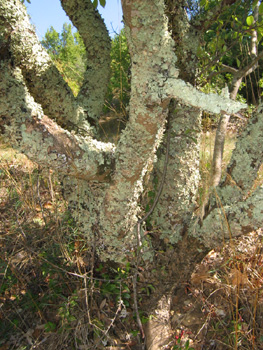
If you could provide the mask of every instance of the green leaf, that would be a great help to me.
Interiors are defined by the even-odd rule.
[[[99,0],[101,6],[104,8],[106,3],[106,0]]]
[[[251,26],[254,22],[254,17],[251,15],[247,17],[246,22],[248,26]]]
[[[44,325],[46,333],[47,332],[54,332],[56,328],[56,324],[52,322],[48,321],[50,322],[48,322]]]
[[[239,68],[241,63],[239,59],[237,57],[236,60],[238,68]]]
[[[262,15],[263,15],[263,3],[261,3],[261,5],[259,7],[259,14]]]
[[[98,0],[93,0],[93,4],[96,9],[98,6]]]
[[[148,197],[155,197],[155,192],[153,191],[149,191],[148,193]]]

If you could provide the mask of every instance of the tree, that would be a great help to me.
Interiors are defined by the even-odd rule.
[[[241,1],[233,2],[232,6],[222,7],[223,3],[215,2],[201,1],[204,7],[204,13],[196,15],[193,21],[195,22],[197,18],[203,22],[203,30],[205,32],[203,45],[199,49],[199,53],[201,60],[201,74],[198,76],[210,82],[207,86],[209,90],[212,81],[216,89],[224,88],[224,84],[228,84],[230,98],[234,100],[238,97],[242,99],[238,92],[244,79],[249,78],[251,86],[251,90],[247,92],[248,100],[256,104],[260,96],[258,91],[258,87],[254,88],[252,81],[258,76],[254,73],[257,71],[259,77],[259,67],[258,62],[263,54],[262,50],[258,55],[258,47],[262,39],[261,34],[263,26],[262,17],[262,12],[263,8],[259,1]],[[214,187],[220,182],[225,135],[230,115],[222,115],[219,121],[216,138],[212,169],[212,177],[211,182]],[[214,23],[204,22],[203,16],[207,14],[209,10],[211,19],[216,21]],[[248,90],[248,84],[244,84]]]
[[[125,112],[125,109],[129,103],[130,89],[130,79],[129,75],[130,61],[126,37],[123,28],[120,33],[114,37],[112,41],[111,54],[111,73],[108,92],[106,99],[109,105],[113,99],[117,99],[120,103],[120,109]]]
[[[210,249],[229,237],[243,234],[261,226],[263,217],[262,206],[262,187],[251,193],[263,155],[262,145],[263,131],[262,107],[258,108],[238,142],[226,175],[217,188],[217,194],[211,196],[202,218],[196,213],[196,203],[199,174],[200,110],[216,113],[234,114],[246,106],[217,94],[206,94],[192,86],[198,65],[198,54],[199,34],[190,23],[183,2],[178,0],[123,0],[122,4],[127,38],[131,60],[131,93],[129,107],[129,119],[117,145],[102,142],[97,139],[97,126],[107,90],[110,73],[110,41],[105,25],[90,0],[62,0],[61,4],[82,37],[86,50],[87,67],[81,89],[75,98],[44,48],[40,44],[29,22],[25,8],[18,0],[2,0],[0,4],[1,62],[0,95],[0,125],[4,138],[14,147],[42,166],[57,169],[63,182],[64,193],[79,230],[84,234],[91,254],[95,252],[103,260],[112,260],[118,263],[129,261],[135,265],[134,280],[136,284],[138,262],[154,260],[154,244],[169,244],[173,250],[173,258],[176,262],[173,273],[177,281],[157,286],[151,306],[156,317],[148,322],[146,330],[147,347],[158,350],[166,340],[165,335],[169,328],[169,296],[183,281],[188,279],[196,263],[200,261]],[[159,183],[154,187],[156,207],[149,211],[152,215],[151,224],[157,234],[152,237],[144,232],[144,223],[147,218],[140,206],[146,182],[152,170]],[[154,333],[161,328],[162,339]]]
[[[41,42],[43,46],[47,49],[47,51],[61,73],[63,77],[76,96],[81,85],[86,66],[85,51],[85,47],[83,42],[78,32],[72,33],[72,28],[71,24],[64,23],[62,33],[60,34],[52,27],[45,33],[45,37]]]

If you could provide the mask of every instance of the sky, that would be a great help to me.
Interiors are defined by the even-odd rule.
[[[59,0],[31,0],[31,4],[25,2],[29,15],[30,15],[32,24],[36,27],[36,31],[39,38],[41,40],[48,29],[53,26],[56,31],[60,33],[62,30],[64,22],[71,23],[69,19],[66,14],[62,8]],[[122,17],[121,0],[106,0],[106,5],[103,9],[100,5],[98,9],[105,21],[105,23],[111,36],[114,36],[114,32],[118,33],[123,26],[122,22]]]

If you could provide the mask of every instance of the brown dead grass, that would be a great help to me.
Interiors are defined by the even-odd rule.
[[[114,266],[102,265],[95,261],[91,249],[85,245],[85,237],[78,234],[78,230],[67,211],[56,174],[49,171],[44,171],[25,157],[3,144],[0,148],[0,297],[0,350],[11,349],[26,350],[33,349],[103,349],[107,348],[130,349],[139,348],[137,337],[138,327],[133,317],[132,298],[132,282],[128,273],[122,283],[114,282],[119,275]],[[227,245],[221,250],[210,252],[196,270],[191,281],[171,311],[171,318],[174,334],[170,349],[176,344],[175,339],[190,339],[191,346],[197,350],[252,349],[259,350],[263,348],[263,297],[262,286],[263,280],[262,233],[260,230]],[[138,286],[139,292],[139,307],[145,298],[150,299],[154,285],[147,282],[149,276],[142,272]],[[170,278],[166,271],[166,267],[162,266],[156,274],[159,278]],[[118,303],[118,298],[124,290],[128,296],[126,305]],[[211,137],[206,134],[204,142],[211,152]],[[263,183],[263,175],[260,171],[256,185]],[[232,136],[227,147],[230,154],[233,147]],[[207,163],[211,153],[206,153],[205,164]],[[141,315],[142,320],[147,321],[147,315]],[[209,170],[207,164],[204,171]]]

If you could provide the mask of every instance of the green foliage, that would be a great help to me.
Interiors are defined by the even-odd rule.
[[[106,0],[99,0],[100,5],[104,8],[106,4]],[[98,0],[93,0],[93,4],[96,9],[98,6]]]
[[[73,28],[71,24],[64,23],[62,32],[60,35],[52,26],[45,34],[45,36],[41,43],[47,50],[49,54],[54,61],[57,67],[65,80],[71,88],[74,94],[77,95],[83,80],[83,76],[86,68],[86,58],[85,47],[83,41],[80,36],[78,32],[73,32]]]
[[[71,327],[71,323],[75,321],[76,319],[76,317],[74,315],[74,309],[76,308],[77,304],[78,297],[76,293],[75,293],[71,296],[64,302],[62,304],[58,311],[58,315],[60,316],[62,325],[61,323],[62,328],[66,328]]]
[[[57,326],[56,325],[55,323],[49,321],[49,323],[48,321],[45,325],[45,331],[48,332],[53,332],[55,331]]]
[[[130,265],[131,264],[127,263],[124,269],[119,267],[116,270],[112,268],[110,270],[106,270],[105,266],[101,263],[96,270],[100,277],[104,281],[97,282],[97,286],[100,290],[100,293],[104,296],[108,298],[115,298],[116,302],[122,300],[125,306],[129,306],[129,301],[131,297],[131,293],[126,281],[129,275],[130,271]]]
[[[223,87],[227,84],[231,86],[233,73],[226,73],[223,68],[223,65],[236,69],[241,69],[247,66],[251,59],[250,57],[251,37],[255,30],[257,34],[258,46],[259,53],[261,48],[263,33],[263,8],[261,3],[259,10],[259,18],[254,17],[253,11],[258,1],[246,0],[237,0],[227,6],[223,0],[199,0],[199,11],[195,13],[192,19],[194,24],[195,21],[203,23],[203,30],[204,34],[197,52],[200,66],[200,73],[198,78],[198,82],[202,87],[203,91],[208,92],[220,92]],[[253,92],[247,92],[248,85],[242,91],[244,98],[248,98],[252,101]]]
[[[177,339],[176,343],[173,348],[173,350],[194,350],[194,348],[190,347],[190,344],[188,339],[183,345],[181,338],[180,338],[178,339]]]
[[[111,101],[116,100],[120,102],[117,107],[117,109],[115,105],[114,108],[118,111],[124,111],[125,107],[128,105],[130,96],[130,77],[129,72],[131,63],[128,49],[127,40],[125,36],[124,29],[122,29],[119,35],[117,35],[113,38],[111,46],[111,75],[106,100],[108,101],[107,105],[111,105]]]
[[[141,290],[142,293],[147,293],[145,294],[149,297],[151,294],[151,293],[155,291],[155,287],[151,284],[147,284],[145,288],[144,286]]]
[[[254,22],[254,17],[251,15],[246,18],[246,22],[248,26],[252,26]]]

